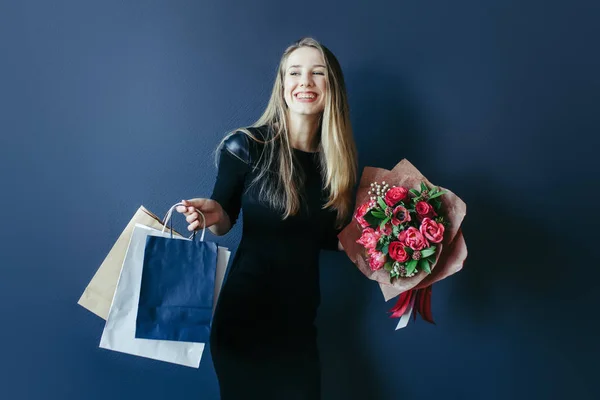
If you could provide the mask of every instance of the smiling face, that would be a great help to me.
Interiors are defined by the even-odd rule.
[[[322,55],[318,49],[311,47],[302,47],[293,51],[286,60],[283,81],[284,98],[290,113],[306,116],[318,115],[324,111],[326,98],[328,90],[328,83],[327,68]]]

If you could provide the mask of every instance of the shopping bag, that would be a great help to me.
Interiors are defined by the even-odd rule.
[[[128,244],[124,247],[122,265],[114,276],[113,293],[107,313],[107,320],[101,338],[99,347],[105,349],[181,365],[198,368],[200,363],[204,347],[204,343],[197,343],[136,339],[135,335],[136,313],[138,302],[146,237],[150,235],[171,237],[172,232],[164,232],[164,226],[161,222],[161,230],[154,229],[141,224],[133,224]],[[219,246],[214,301],[216,305],[231,253],[227,248]],[[183,240],[189,240],[179,236]]]
[[[78,300],[78,304],[106,320],[108,316],[109,311],[121,269],[134,227],[137,223],[160,230],[164,227],[159,218],[141,205],[120,235],[106,257]],[[180,236],[176,231],[175,235]]]
[[[217,265],[217,270],[215,276],[215,288],[213,304],[213,315],[216,308],[217,302],[224,279],[231,253],[226,247],[218,246]]]
[[[204,343],[197,343],[135,339],[136,318],[146,238],[150,236],[159,236],[170,237],[171,234],[150,228],[140,224],[135,224],[123,264],[107,319],[101,338],[99,347],[106,349],[191,367],[198,367],[204,348]],[[188,241],[189,239],[174,236],[174,240]]]
[[[151,235],[146,238],[141,285],[138,303],[135,338],[140,339],[167,340],[171,341],[204,343],[208,341],[213,312],[218,249],[216,243],[204,240],[205,223],[200,240],[179,240],[173,236],[168,237]],[[165,225],[170,221],[172,212],[175,207],[183,204],[179,203],[171,207],[165,219]],[[205,218],[201,212],[200,217]]]

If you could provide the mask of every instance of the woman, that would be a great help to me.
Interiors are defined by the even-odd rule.
[[[260,399],[320,399],[320,369],[314,320],[320,300],[318,261],[320,249],[341,250],[337,235],[351,217],[353,206],[353,191],[356,180],[356,150],[352,135],[343,74],[336,58],[327,48],[309,37],[292,44],[283,54],[270,100],[264,114],[252,127],[235,131],[224,138],[220,146],[217,178],[211,199],[189,199],[176,210],[185,214],[191,231],[203,228],[196,208],[204,214],[207,226],[216,235],[227,234],[243,209],[243,233],[227,279],[222,289],[213,320],[210,343],[215,368],[223,400]]]

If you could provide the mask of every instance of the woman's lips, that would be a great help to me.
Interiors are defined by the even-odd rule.
[[[316,93],[312,92],[299,92],[294,95],[297,101],[302,102],[306,102],[308,103],[316,101],[316,100],[318,96]]]

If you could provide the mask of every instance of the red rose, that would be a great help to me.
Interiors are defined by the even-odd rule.
[[[424,218],[420,227],[420,231],[423,236],[430,241],[434,243],[439,243],[443,240],[443,236],[445,228],[443,224],[435,222],[435,221],[429,218]]]
[[[369,265],[372,271],[376,271],[380,269],[384,266],[386,260],[386,256],[381,252],[377,251],[372,251],[371,253],[370,251]]]
[[[437,215],[432,205],[425,201],[420,201],[415,205],[415,210],[417,214],[420,219],[427,217],[431,218],[437,216]]]
[[[388,206],[392,207],[398,203],[406,198],[408,194],[408,190],[403,187],[393,187],[386,192],[385,197],[385,202]]]
[[[398,241],[394,241],[389,244],[388,252],[390,256],[390,257],[399,262],[404,262],[408,260],[409,256],[404,247],[405,247],[404,243]]]
[[[407,222],[411,220],[410,214],[406,208],[402,206],[398,206],[393,210],[392,214],[392,217],[391,221],[393,225],[397,226],[405,222]]]
[[[375,248],[380,237],[380,233],[369,227],[364,229],[360,238],[355,242],[364,246],[365,248],[370,249]]]
[[[426,238],[422,235],[420,231],[414,227],[410,227],[405,230],[401,232],[398,239],[403,242],[409,247],[414,250],[422,250],[430,246]]]
[[[362,228],[366,228],[370,226],[368,222],[364,219],[364,215],[375,205],[374,201],[370,201],[365,203],[358,207],[356,211],[354,216],[355,218]]]

